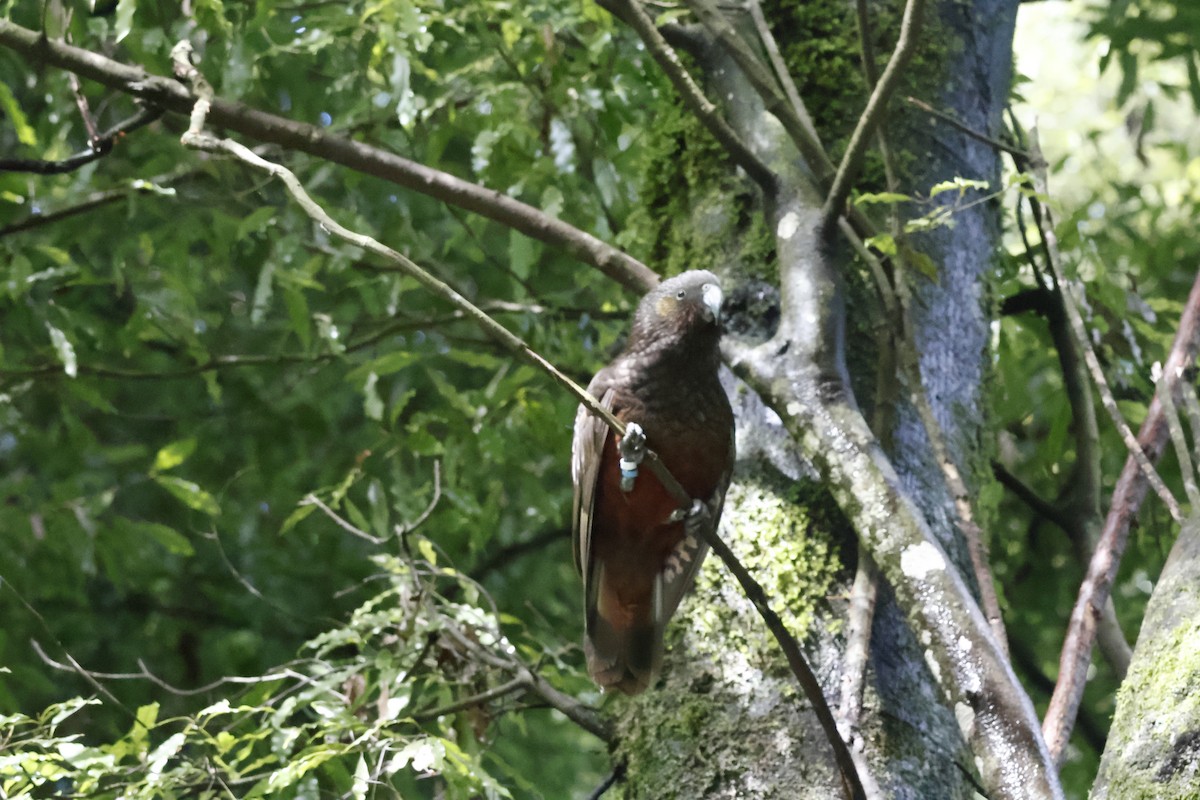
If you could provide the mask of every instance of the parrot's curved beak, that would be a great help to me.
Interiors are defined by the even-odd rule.
[[[701,293],[701,298],[703,305],[710,315],[711,320],[717,323],[721,322],[721,308],[724,296],[720,287],[714,283],[707,283],[702,286]]]

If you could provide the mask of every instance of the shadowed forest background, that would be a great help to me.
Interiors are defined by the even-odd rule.
[[[739,462],[721,530],[805,649],[833,709],[846,719],[876,797],[1018,797],[991,740],[968,731],[966,690],[943,682],[948,648],[925,637],[914,604],[925,568],[889,554],[863,523],[832,448],[812,445],[789,419],[801,380],[765,369],[751,348],[805,328],[794,292],[814,260],[836,266],[840,302],[824,303],[845,338],[849,386],[911,505],[984,614],[953,616],[950,643],[988,644],[986,586],[995,585],[1016,696],[1041,721],[1057,682],[1068,624],[1128,452],[1062,315],[1076,306],[1118,409],[1135,431],[1146,417],[1200,267],[1200,12],[1186,0],[926,3],[915,44],[828,219],[874,227],[793,254],[794,219],[815,220],[832,181],[785,120],[793,88],[834,167],[839,165],[898,36],[905,2],[594,3],[563,0],[410,3],[0,2],[0,793],[0,797],[598,797],[759,797],[841,797],[829,745],[753,606],[713,555],[672,624],[663,686],[636,700],[601,695],[583,670],[580,581],[571,560],[569,447],[577,398],[395,262],[345,241],[307,215],[281,182],[245,161],[181,145],[191,101],[161,109],[121,64],[170,80],[173,45],[184,39],[218,100],[206,128],[290,169],[333,220],[393,248],[450,286],[580,384],[611,358],[652,275],[709,268],[721,276],[731,308],[728,382],[739,422]],[[1182,506],[1177,520],[1153,490],[1134,515],[1070,737],[1047,755],[1037,727],[1015,719],[1032,764],[1051,764],[1043,796],[1138,798],[1118,777],[1140,739],[1131,732],[1105,755],[1119,696],[1136,722],[1172,708],[1191,717],[1167,748],[1163,796],[1184,798],[1200,759],[1184,733],[1198,730],[1197,613],[1176,624],[1175,660],[1139,668],[1139,628],[1179,532],[1196,528],[1190,448],[1159,445],[1158,474]],[[734,134],[726,141],[687,103],[637,32],[630,9],[644,10]],[[756,86],[718,31],[724,18],[777,84],[777,97]],[[869,550],[878,563],[876,615],[856,634],[853,611]],[[1159,674],[1175,694],[1157,695],[1127,674]],[[981,530],[986,570],[972,562],[968,528]],[[1039,223],[1044,208],[1054,212],[1054,251]],[[947,486],[943,462],[955,464],[966,493]],[[390,166],[351,144],[412,160]],[[1185,390],[1176,401],[1184,421],[1198,418]],[[826,358],[818,345],[777,359]],[[1195,341],[1180,380],[1194,386]],[[1176,566],[1200,568],[1180,545]],[[872,642],[854,662],[856,636]]]

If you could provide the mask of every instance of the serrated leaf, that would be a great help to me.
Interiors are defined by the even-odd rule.
[[[415,390],[410,389],[401,394],[398,398],[393,401],[389,417],[389,422],[394,427],[400,416],[416,394]]]
[[[346,376],[346,380],[351,383],[355,383],[366,380],[369,375],[373,373],[380,377],[397,372],[420,360],[423,355],[409,351],[395,351],[372,360],[350,371]]]
[[[190,508],[215,517],[220,514],[220,508],[216,499],[194,482],[173,476],[161,475],[151,475],[152,479],[170,493]]]
[[[171,469],[183,463],[196,450],[197,440],[194,436],[184,439],[169,443],[163,447],[156,453],[152,471],[157,472]]]

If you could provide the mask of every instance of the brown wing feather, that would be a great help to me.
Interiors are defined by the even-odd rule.
[[[709,551],[706,537],[700,528],[693,529],[685,524],[686,535],[668,558],[659,577],[660,585],[661,611],[655,622],[663,628],[676,611],[683,597],[691,586],[694,578]],[[713,493],[704,501],[708,514],[700,522],[710,531],[718,525],[722,514],[725,497],[732,475],[734,443],[732,428],[729,443],[730,458],[728,467],[721,476]]]
[[[573,533],[572,537],[574,560],[577,569],[584,578],[586,597],[589,580],[589,565],[591,553],[591,538],[594,503],[602,456],[610,432],[607,424],[580,405],[575,419],[572,449],[572,478],[574,486],[572,519]],[[615,391],[608,387],[604,369],[593,378],[588,387],[589,393],[598,398],[603,408],[611,410]]]

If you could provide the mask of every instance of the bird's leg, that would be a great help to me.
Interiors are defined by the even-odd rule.
[[[698,530],[700,525],[704,524],[711,515],[708,506],[699,499],[693,499],[691,508],[680,508],[674,511],[669,518],[668,522],[676,522],[683,521],[685,525],[685,531],[690,534]]]
[[[626,431],[619,443],[621,479],[620,487],[623,492],[630,492],[634,487],[635,480],[638,475],[638,468],[645,456],[646,448],[646,439],[644,431],[641,426],[633,422],[626,424]]]

